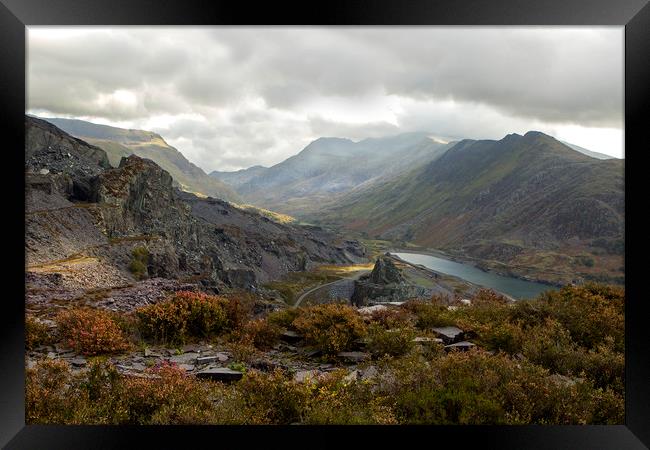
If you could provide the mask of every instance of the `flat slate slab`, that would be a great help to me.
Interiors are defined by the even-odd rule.
[[[361,352],[355,351],[350,352],[342,352],[338,353],[338,357],[339,357],[348,362],[354,363],[358,363],[364,361],[369,358],[368,353]]]
[[[445,327],[436,327],[432,329],[435,333],[439,335],[446,343],[450,344],[455,342],[459,340],[462,336],[464,332],[460,329],[456,327],[452,326]]]
[[[211,356],[196,357],[196,363],[199,364],[206,364],[218,361],[220,359],[215,355]]]
[[[161,358],[162,356],[161,354],[153,351],[147,348],[144,351],[144,356],[147,357],[154,357]]]
[[[172,362],[179,364],[189,364],[193,362],[195,360],[200,357],[199,353],[190,352],[179,355],[175,355],[171,357],[170,357],[169,361]]]
[[[472,343],[467,341],[463,341],[456,343],[448,345],[447,345],[443,348],[448,351],[451,350],[455,350],[466,351],[475,346],[476,345]]]
[[[216,381],[235,381],[239,380],[243,377],[243,373],[232,369],[223,367],[217,368],[210,368],[199,371],[195,375],[200,378],[204,378],[209,379]]]

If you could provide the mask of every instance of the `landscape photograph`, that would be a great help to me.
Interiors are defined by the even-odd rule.
[[[25,418],[27,424],[98,425],[625,425],[625,256],[624,27],[296,26],[26,27],[25,198]]]

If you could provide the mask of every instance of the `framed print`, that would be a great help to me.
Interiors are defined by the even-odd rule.
[[[2,66],[1,76],[7,213],[5,284],[12,288],[4,303],[2,445],[8,448],[117,448],[249,441],[341,445],[358,438],[391,446],[418,438],[460,447],[558,449],[640,449],[649,446],[650,370],[642,278],[642,157],[648,99],[650,7],[645,0],[538,2],[413,1],[405,5],[387,1],[249,5],[231,2],[100,2],[1,0]]]

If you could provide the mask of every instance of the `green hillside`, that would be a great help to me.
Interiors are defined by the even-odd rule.
[[[511,134],[499,141],[462,141],[432,162],[377,186],[355,192],[343,198],[338,205],[327,208],[312,217],[315,221],[367,234],[371,237],[410,242],[425,247],[446,250],[453,254],[477,258],[487,267],[500,268],[499,264],[506,264],[516,271],[519,265],[524,274],[548,270],[539,278],[553,279],[566,269],[596,278],[604,274],[611,281],[622,277],[624,210],[623,160],[598,160],[574,151],[553,138],[538,132],[530,132],[523,136]]]

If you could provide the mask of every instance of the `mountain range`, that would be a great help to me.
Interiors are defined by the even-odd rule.
[[[450,256],[471,260],[481,267],[519,276],[560,283],[570,282],[575,274],[605,281],[622,281],[624,272],[622,265],[624,217],[624,161],[563,142],[541,132],[532,131],[523,135],[511,134],[500,140],[465,140],[446,142],[425,133],[412,133],[357,142],[336,138],[318,138],[298,154],[270,168],[256,167],[236,172],[210,174],[232,184],[245,200],[255,205],[295,216],[305,221],[337,229],[342,232],[443,251]]]
[[[563,269],[576,271],[575,262],[597,259],[598,269],[614,276],[622,276],[622,263],[624,220],[624,162],[617,159],[599,160],[575,151],[550,136],[537,132],[529,132],[524,135],[511,134],[500,140],[460,141],[438,158],[411,171],[368,188],[355,190],[310,216],[311,221],[362,232],[369,236],[411,243],[485,261],[492,261],[493,269],[502,265],[547,271],[551,274]],[[590,271],[588,267],[578,267],[578,271]]]
[[[188,164],[175,164],[175,172],[168,171],[181,188],[203,192],[209,178],[217,184],[213,196],[240,203],[248,203],[247,208],[273,218],[275,213],[293,216],[302,221],[327,227],[351,236],[388,240],[397,243],[442,251],[451,257],[471,260],[481,267],[513,275],[559,283],[571,282],[574,275],[611,282],[623,280],[624,222],[624,161],[566,143],[540,132],[532,131],[522,135],[510,134],[499,140],[463,140],[448,142],[429,133],[410,133],[358,141],[329,137],[315,140],[297,154],[271,167],[256,166],[233,172],[213,171],[209,176],[186,160],[155,133],[101,126],[80,121],[47,119],[66,127],[77,137],[89,135],[88,142],[107,149],[110,162],[131,151],[159,163],[164,168],[171,156]],[[291,217],[275,215],[288,223]]]
[[[328,202],[352,190],[371,185],[383,179],[393,177],[436,158],[452,145],[432,137],[425,133],[408,133],[384,138],[375,138],[354,142],[348,139],[334,138],[320,138],[312,142],[299,153],[269,168],[258,166],[236,172],[212,172],[211,175],[234,187],[245,200],[255,205],[287,214],[300,215],[317,210],[323,202]]]

